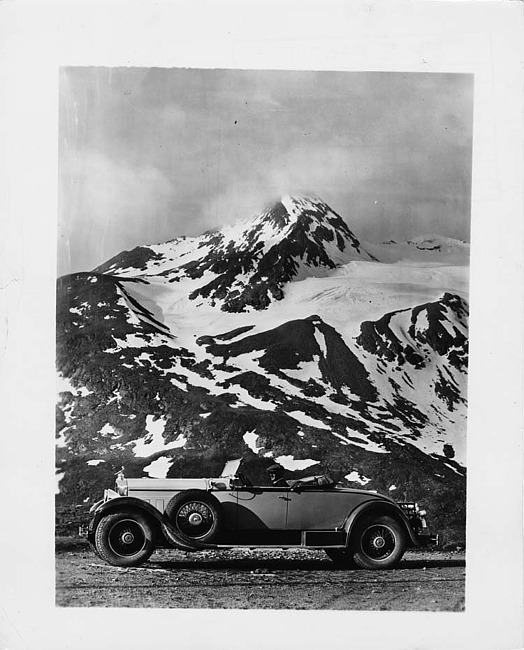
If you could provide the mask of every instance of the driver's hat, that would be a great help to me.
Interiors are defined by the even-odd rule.
[[[269,473],[273,473],[277,474],[282,473],[284,472],[284,468],[279,464],[273,464],[267,468],[267,472]]]

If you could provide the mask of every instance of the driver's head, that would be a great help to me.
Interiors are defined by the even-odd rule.
[[[284,468],[280,465],[278,464],[274,464],[267,468],[267,471],[271,482],[273,482],[283,477],[284,472]]]

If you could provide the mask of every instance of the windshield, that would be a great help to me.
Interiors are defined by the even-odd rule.
[[[220,475],[222,477],[235,476],[237,472],[242,461],[242,459],[235,459],[227,461]]]

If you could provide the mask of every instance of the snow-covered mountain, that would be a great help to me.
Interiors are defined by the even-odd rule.
[[[469,244],[463,241],[437,235],[415,237],[406,241],[398,242],[394,240],[385,241],[379,244],[365,243],[366,249],[371,253],[380,255],[381,261],[390,263],[395,262],[440,263],[458,266],[468,266],[470,250]]]
[[[466,245],[449,240],[431,245],[424,239],[403,245],[363,246],[342,218],[316,197],[287,197],[255,217],[216,232],[125,251],[92,272],[64,276],[58,281],[57,358],[60,382],[57,433],[57,462],[62,496],[77,499],[96,495],[123,463],[129,475],[170,476],[210,475],[219,470],[226,458],[242,455],[252,477],[264,481],[264,468],[275,459],[297,475],[328,472],[351,485],[363,485],[408,498],[429,500],[440,519],[455,527],[462,520],[465,489],[465,450],[468,323]],[[406,246],[415,248],[418,258],[405,256]]]
[[[282,300],[285,283],[323,274],[353,260],[370,260],[374,257],[366,252],[341,218],[317,197],[297,198],[286,196],[273,206],[255,217],[215,232],[209,232],[197,238],[178,238],[165,244],[143,247],[119,255],[97,269],[102,272],[128,276],[136,274],[138,269],[146,276],[158,276],[172,284],[192,280],[190,296],[192,300],[208,301],[225,311],[240,312],[250,308],[261,310],[268,306],[272,300]]]

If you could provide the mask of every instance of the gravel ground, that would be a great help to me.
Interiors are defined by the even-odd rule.
[[[177,608],[379,610],[404,611],[464,611],[465,552],[419,551],[407,552],[398,568],[387,571],[350,570],[337,568],[322,551],[290,550],[235,550],[189,553],[173,550],[157,550],[148,562],[137,568],[116,568],[105,563],[81,540],[63,539],[57,541],[56,568],[56,605],[66,607],[142,607]]]

